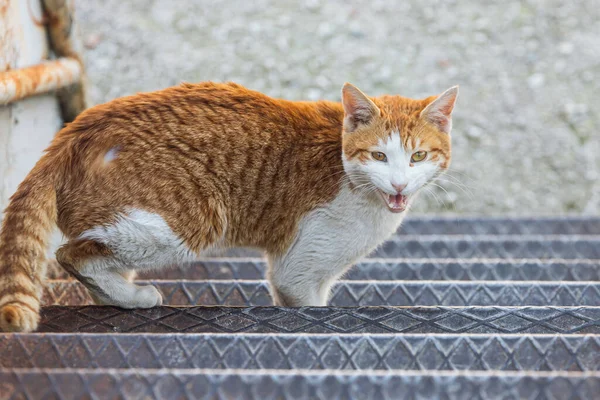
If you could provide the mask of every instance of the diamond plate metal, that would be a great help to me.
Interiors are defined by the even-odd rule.
[[[139,272],[138,275],[141,279],[175,279],[198,280],[226,280],[241,279],[250,280],[263,279],[265,275],[266,265],[265,259],[261,258],[253,258],[242,257],[238,258],[204,258],[188,264],[180,265],[175,267],[158,270]],[[69,274],[61,267],[57,263],[53,264],[48,275],[48,279],[70,279]]]
[[[286,373],[282,371],[257,372],[201,370],[84,370],[79,369],[66,371],[46,370],[0,370],[0,379],[5,397],[13,399],[29,398],[76,399],[87,398],[110,399],[116,398],[133,399],[165,399],[170,398],[252,400],[339,400],[376,398],[383,400],[418,399],[464,399],[468,400],[517,399],[594,399],[600,391],[600,375],[590,373],[572,373],[548,374],[539,372],[513,373],[482,373],[470,375],[454,372],[426,372],[404,371],[400,374],[388,373],[369,373],[301,371]]]
[[[279,369],[388,370],[543,371],[596,371],[600,369],[600,335],[412,335],[373,335],[369,334],[347,335],[279,334],[152,334],[105,335],[91,334],[66,335],[60,334],[0,334],[1,366],[7,368],[172,368],[178,369],[201,368],[224,369]]]
[[[344,278],[348,280],[463,280],[467,281],[488,280],[527,280],[550,281],[600,281],[600,260],[570,259],[537,260],[527,259],[384,259],[365,259],[350,269]],[[265,278],[266,260],[258,258],[215,258],[211,259],[203,259],[193,263],[175,268],[140,273],[140,279],[158,279],[171,280],[175,279],[198,280],[257,280]],[[69,277],[62,268],[52,272],[51,279],[65,279]]]
[[[415,258],[521,258],[546,259],[558,258],[571,259],[600,259],[600,237],[596,235],[534,235],[396,235],[392,237],[368,257]],[[251,249],[212,250],[208,255],[218,257],[262,257],[262,253]]]
[[[427,306],[574,306],[584,305],[595,306],[600,305],[600,282],[534,282],[512,281],[474,282],[454,281],[343,281],[334,287],[330,304],[336,306],[368,306],[372,305]]]
[[[201,332],[220,333],[324,333],[333,334],[362,333],[476,333],[483,334],[504,333],[557,334],[600,334],[600,307],[411,307],[311,308],[289,309],[277,307],[186,307],[182,308],[162,307],[145,310],[125,310],[113,307],[92,306],[86,307],[70,307],[55,306],[42,308],[39,332],[92,333],[197,333]]]
[[[600,392],[600,306],[600,281],[600,218],[537,218],[533,219],[421,217],[407,220],[399,232],[367,259],[360,262],[333,290],[331,304],[341,307],[286,309],[275,307],[166,307],[127,311],[112,307],[44,307],[39,334],[0,334],[0,398],[177,398],[278,399],[421,398],[425,399],[596,398]],[[183,270],[152,272],[141,277],[155,283],[169,304],[238,305],[270,305],[269,286],[262,280],[266,266],[260,252],[243,249],[216,251]],[[91,304],[89,296],[79,283],[72,281],[50,281],[46,295],[50,304]],[[437,307],[356,307],[357,305],[428,305]],[[449,306],[480,305],[485,307],[444,307]],[[60,270],[53,277],[65,277]]]
[[[512,260],[496,259],[368,259],[357,264],[343,278],[349,280],[436,280],[493,281],[495,280],[508,281],[600,281],[600,260],[542,260],[520,259]],[[214,267],[206,265],[206,271]],[[235,268],[234,264],[227,267]]]
[[[457,281],[340,281],[333,287],[330,304],[334,306],[379,306],[383,305],[404,306],[560,306],[600,305],[600,282],[567,282],[483,281],[479,282]],[[213,305],[242,306],[271,305],[272,301],[269,294],[269,287],[267,281],[141,281],[140,284],[152,284],[162,293],[165,305]],[[78,281],[49,281],[45,293],[45,305],[80,305],[93,304],[86,289]]]
[[[505,236],[463,236],[459,235],[453,236],[434,235],[426,236],[394,236],[373,253],[371,257],[439,258],[526,258],[547,259],[554,258],[577,259],[600,259],[600,237],[596,236],[559,235],[551,236],[534,235],[522,236],[511,235]]]
[[[582,217],[576,216],[568,217],[524,218],[457,217],[436,217],[420,216],[418,217],[410,217],[405,220],[399,230],[398,234],[421,235],[510,235],[533,235],[537,234],[552,235],[562,234],[573,235],[600,235],[600,217]]]

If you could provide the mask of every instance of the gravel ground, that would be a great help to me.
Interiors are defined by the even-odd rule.
[[[77,14],[86,49],[85,54],[93,103],[101,103],[122,95],[168,87],[183,81],[235,81],[270,95],[292,99],[339,99],[341,85],[348,80],[371,95],[389,93],[417,97],[438,93],[457,83],[462,87],[454,122],[454,163],[435,196],[423,195],[416,206],[418,212],[453,212],[467,214],[541,214],[574,213],[598,214],[600,210],[600,139],[600,112],[592,105],[600,90],[600,8],[595,0],[463,1],[350,1],[218,0],[205,1],[125,0],[92,1],[76,0]]]

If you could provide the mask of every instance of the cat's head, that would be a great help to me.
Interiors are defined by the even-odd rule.
[[[449,167],[451,159],[451,145],[450,134],[452,126],[452,113],[458,94],[458,87],[453,87],[438,96],[432,96],[418,101],[398,96],[385,96],[374,98],[369,98],[353,85],[346,83],[342,90],[342,102],[345,114],[343,125],[343,157],[344,169],[356,190],[376,193],[380,200],[393,212],[401,212],[405,210],[411,198],[423,187],[432,181]]]

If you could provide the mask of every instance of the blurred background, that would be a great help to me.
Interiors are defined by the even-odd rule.
[[[417,212],[454,212],[474,214],[523,214],[596,213],[600,212],[600,113],[594,105],[600,93],[600,8],[595,0],[555,1],[531,1],[501,0],[480,2],[401,0],[370,1],[312,0],[302,2],[278,0],[247,1],[243,0],[208,1],[118,0],[100,1],[76,1],[76,14],[82,30],[92,102],[98,103],[135,92],[159,89],[186,81],[234,81],[270,95],[290,99],[321,99],[338,100],[343,82],[350,81],[372,96],[389,93],[422,98],[458,84],[462,87],[454,121],[452,169],[434,196],[423,194],[416,208]]]
[[[432,195],[422,194],[415,208],[418,213],[504,214],[555,214],[572,213],[599,214],[600,210],[600,143],[599,139],[600,113],[594,105],[600,89],[600,9],[596,0],[500,0],[480,2],[419,0],[383,1],[194,0],[115,0],[95,1],[75,0],[75,15],[79,24],[89,85],[88,92],[92,105],[125,95],[164,88],[185,81],[234,81],[267,94],[288,99],[339,100],[341,85],[348,80],[370,95],[395,94],[416,98],[437,94],[457,83],[461,90],[454,121],[452,169]]]

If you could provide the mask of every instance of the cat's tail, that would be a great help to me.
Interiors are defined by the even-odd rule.
[[[57,217],[56,193],[55,186],[57,174],[56,167],[47,153],[40,160],[14,193],[6,210],[0,234],[0,330],[7,332],[28,332],[36,329],[39,321],[40,302],[43,292],[43,284],[46,274],[45,255]]]

